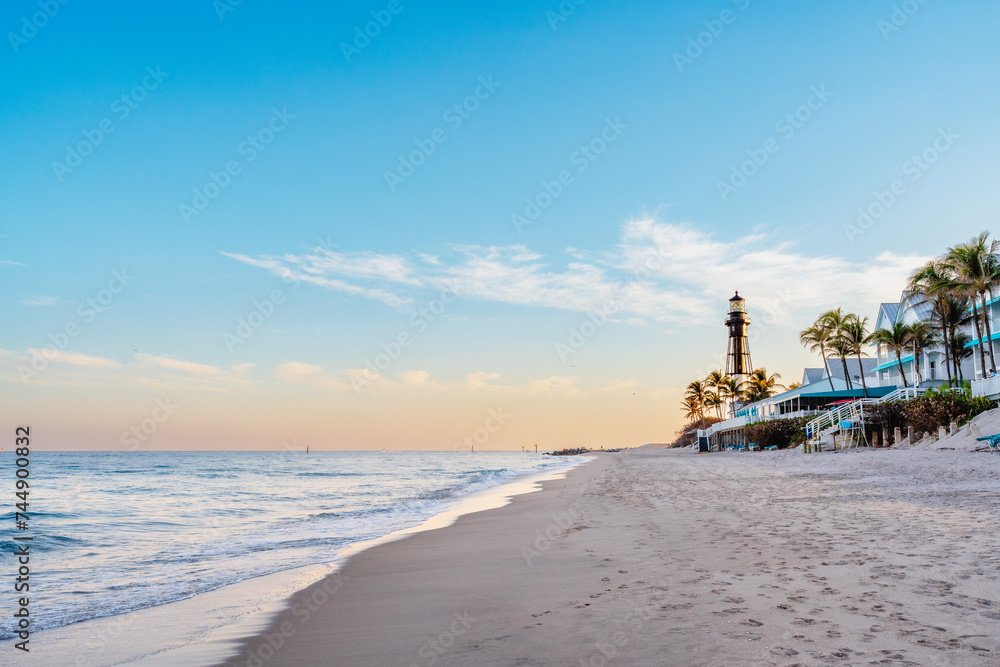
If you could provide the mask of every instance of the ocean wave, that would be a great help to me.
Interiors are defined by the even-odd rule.
[[[95,617],[115,615],[183,599],[250,578],[298,567],[331,562],[346,545],[377,538],[415,525],[445,510],[463,496],[505,484],[519,476],[563,466],[514,454],[493,453],[460,458],[449,452],[398,452],[392,457],[345,453],[291,463],[279,458],[229,453],[203,453],[175,457],[173,453],[147,453],[124,465],[120,458],[91,453],[68,454],[46,460],[54,479],[65,477],[74,492],[53,493],[45,512],[29,513],[43,519],[48,535],[35,534],[32,550],[60,550],[60,561],[68,564],[49,583],[52,599],[38,615],[39,628],[55,627]],[[80,502],[80,497],[96,495],[114,502]],[[0,540],[0,549],[9,554],[16,542]],[[8,636],[9,620],[0,621],[0,637]],[[0,520],[14,521],[12,512],[0,515]],[[337,470],[322,470],[327,463],[336,465]],[[220,480],[199,488],[199,481]]]

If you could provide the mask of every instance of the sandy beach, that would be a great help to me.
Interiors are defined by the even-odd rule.
[[[355,554],[338,573],[294,595],[264,634],[248,639],[227,665],[814,665],[993,665],[1000,661],[1000,555],[997,551],[996,515],[1000,509],[1000,458],[988,453],[923,449],[865,450],[807,455],[795,452],[705,454],[649,447],[601,457],[500,508],[466,515],[449,527],[423,532]]]

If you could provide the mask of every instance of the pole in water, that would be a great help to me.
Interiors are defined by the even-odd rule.
[[[538,443],[535,443],[535,449],[537,455],[538,449]]]

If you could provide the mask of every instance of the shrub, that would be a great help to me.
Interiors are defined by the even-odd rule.
[[[909,401],[892,401],[894,402],[881,403],[865,408],[865,417],[869,428],[879,433],[885,431],[891,435],[896,427],[905,429],[907,425],[906,407]]]
[[[906,425],[911,426],[918,432],[935,432],[939,426],[947,425],[954,421],[961,424],[982,412],[992,407],[991,402],[984,397],[973,397],[961,392],[943,392],[923,396],[907,401],[906,410]]]
[[[804,426],[811,420],[810,416],[805,418],[780,419],[749,424],[745,428],[745,436],[748,442],[755,442],[762,447],[776,446],[781,450],[804,442]]]
[[[930,392],[923,396],[908,400],[879,404],[865,410],[869,427],[879,431],[885,431],[891,434],[896,427],[903,429],[912,426],[917,433],[927,432],[932,433],[936,432],[939,426],[948,426],[952,421],[962,424],[979,414],[994,407],[991,401],[984,397],[974,397],[966,392],[945,390]]]

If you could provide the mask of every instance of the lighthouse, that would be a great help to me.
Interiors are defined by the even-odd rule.
[[[745,301],[737,292],[729,301],[730,306],[729,315],[725,323],[729,330],[729,338],[726,369],[726,375],[739,379],[752,373],[753,369],[751,361],[747,332],[750,324],[750,318],[745,309]]]

